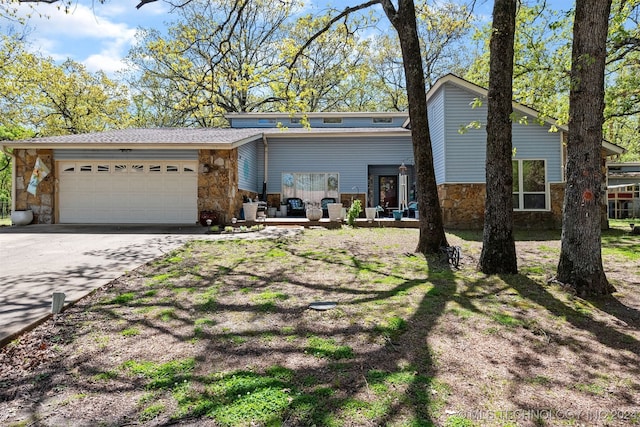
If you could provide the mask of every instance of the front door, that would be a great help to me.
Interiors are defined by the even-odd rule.
[[[397,180],[399,178],[395,175],[384,175],[379,177],[379,195],[380,203],[383,208],[398,208],[398,195]]]

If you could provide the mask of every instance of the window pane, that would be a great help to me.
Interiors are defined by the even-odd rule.
[[[313,202],[318,203],[324,196],[325,178],[325,174],[311,173],[301,173],[296,175],[296,196],[307,202]]]
[[[528,192],[545,192],[545,181],[546,181],[544,164],[544,160],[526,160],[522,162],[523,168],[523,191]]]
[[[513,178],[512,191],[515,193],[519,192],[519,162],[517,161],[512,161],[512,170]]]
[[[524,209],[545,209],[545,198],[546,200],[545,194],[524,194]]]
[[[327,188],[326,197],[332,197],[337,199],[339,195],[339,175],[337,174],[328,174],[327,177]]]
[[[519,195],[517,194],[513,194],[513,209],[518,209],[520,208],[519,203]]]
[[[282,199],[293,197],[300,198],[306,202],[315,203],[319,203],[324,197],[333,197],[337,198],[339,194],[339,175],[335,173],[314,173],[282,173]]]
[[[282,192],[283,190],[282,197],[284,201],[288,198],[295,197],[294,177],[292,173],[282,173]]]

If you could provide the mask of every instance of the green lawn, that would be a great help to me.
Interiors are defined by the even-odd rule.
[[[566,287],[551,281],[559,252],[558,233],[521,239],[517,244],[520,275],[484,276],[475,269],[481,245],[472,233],[448,234],[449,243],[462,247],[462,268],[452,270],[440,256],[424,257],[413,253],[419,232],[411,229],[369,229],[307,230],[296,238],[194,242],[126,275],[4,349],[0,354],[0,408],[6,425],[154,425],[181,424],[211,426],[473,426],[640,425],[640,309],[638,239],[620,225],[603,233],[605,269],[618,291],[612,296],[587,301],[576,297]],[[336,302],[336,308],[324,311],[310,310],[310,302]]]

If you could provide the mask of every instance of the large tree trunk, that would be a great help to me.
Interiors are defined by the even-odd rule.
[[[512,87],[516,6],[516,0],[496,0],[494,4],[492,31],[490,42],[490,68],[488,98],[486,165],[486,192],[483,245],[478,268],[486,274],[517,273],[517,261],[513,230],[512,119]]]
[[[381,2],[387,16],[398,33],[403,59],[405,73],[414,156],[417,179],[417,196],[420,220],[420,236],[416,251],[423,253],[438,253],[441,246],[448,246],[445,234],[441,209],[439,201],[435,176],[433,156],[428,123],[426,93],[420,46],[418,36],[415,11],[413,0],[399,0],[397,11],[390,0],[382,0]]]
[[[608,283],[603,267],[601,253],[601,212],[603,193],[601,189],[603,181],[601,152],[604,99],[604,75],[608,21],[612,0],[577,0],[576,5],[573,39],[569,119],[569,134],[567,146],[567,179],[564,202],[562,241],[556,280],[573,286],[579,296],[591,296],[607,294],[616,290]]]

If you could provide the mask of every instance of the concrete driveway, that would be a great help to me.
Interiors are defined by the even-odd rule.
[[[234,236],[206,234],[206,228],[198,226],[110,226],[31,225],[24,227],[0,227],[0,347],[19,332],[46,318],[51,312],[52,293],[61,292],[66,294],[65,304],[76,301],[91,292],[141,265],[177,248],[190,240],[230,238]],[[260,233],[249,233],[234,237],[257,238],[277,236],[294,231],[268,228]]]

